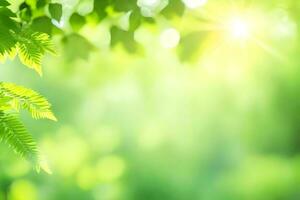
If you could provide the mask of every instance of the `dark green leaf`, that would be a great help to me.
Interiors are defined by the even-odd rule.
[[[167,7],[162,10],[161,14],[168,18],[171,18],[175,16],[182,16],[184,12],[185,8],[185,6],[181,0],[171,0],[168,5]]]
[[[132,10],[133,10],[138,7],[137,6],[136,0],[122,0],[122,2],[118,1],[114,1],[113,3],[115,4],[113,6],[116,11],[121,12],[126,12]]]
[[[95,48],[87,39],[78,34],[74,33],[64,37],[62,41],[64,45],[64,52],[67,60],[69,61],[73,61],[79,58],[87,60],[89,57],[89,55]]]
[[[53,26],[51,22],[51,19],[50,18],[46,16],[42,16],[42,17],[35,18],[32,22],[31,27],[32,30],[34,31],[46,33],[49,35],[52,35],[52,30]]]
[[[99,20],[100,20],[104,19],[107,15],[106,9],[110,4],[110,0],[94,0],[94,11],[97,15]]]
[[[10,3],[9,3],[5,0],[0,0],[0,6],[5,7],[10,5]]]
[[[72,26],[73,30],[77,31],[81,29],[86,22],[86,19],[82,16],[77,13],[74,13],[70,18],[70,25]]]
[[[30,7],[27,3],[26,5],[26,2],[23,2],[19,7],[20,14],[19,15],[22,20],[28,22],[30,21],[32,16],[32,12]]]
[[[24,3],[20,4],[19,9],[20,11],[27,8],[31,8],[30,7],[26,2],[22,2]]]
[[[36,5],[37,8],[42,8],[46,6],[50,1],[51,0],[37,0]]]
[[[141,25],[143,17],[141,14],[139,9],[135,9],[130,15],[129,20],[130,24],[129,31],[133,31],[135,30]]]
[[[62,16],[62,5],[58,3],[53,3],[49,4],[49,10],[51,17],[57,21],[61,21],[60,20]]]
[[[16,17],[16,14],[14,13],[9,9],[5,7],[1,7],[0,10],[0,15],[10,17]]]
[[[125,49],[130,53],[136,53],[139,47],[139,45],[134,39],[134,32],[126,31],[123,30],[115,26],[113,26],[110,31],[111,35],[111,46],[113,47],[120,43],[121,44],[122,44]]]

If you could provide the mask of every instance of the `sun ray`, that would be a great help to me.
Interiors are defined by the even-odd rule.
[[[251,41],[253,41],[253,43],[254,43],[259,47],[272,56],[277,59],[281,62],[283,63],[287,63],[288,61],[288,60],[284,55],[283,57],[282,53],[277,51],[276,49],[269,45],[265,42],[264,41],[259,39],[255,37],[251,37]]]

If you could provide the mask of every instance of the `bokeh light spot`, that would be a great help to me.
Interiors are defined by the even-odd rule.
[[[185,5],[187,7],[191,9],[194,9],[201,6],[205,5],[207,2],[207,0],[183,0],[183,2]]]
[[[160,36],[160,43],[162,46],[163,47],[169,49],[169,48],[173,48],[177,46],[180,40],[180,36],[179,32],[175,29],[174,28],[170,28],[163,31]]]
[[[36,200],[37,198],[37,190],[35,186],[30,182],[26,180],[19,180],[15,182],[14,182],[11,187],[10,195],[10,199],[17,200]]]
[[[94,185],[96,181],[96,176],[94,174],[94,169],[92,167],[88,166],[83,166],[78,173],[76,179],[77,177],[77,184],[78,184],[80,188],[87,190],[91,189]]]
[[[125,162],[121,157],[117,156],[108,156],[98,161],[97,165],[98,177],[101,181],[106,182],[111,182],[119,178],[123,175],[124,172],[126,167]]]

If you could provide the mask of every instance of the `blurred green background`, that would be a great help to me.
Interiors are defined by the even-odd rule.
[[[157,200],[300,200],[300,63],[299,59],[300,47],[299,38],[300,2],[293,0],[282,0],[246,1],[212,0],[204,1],[198,0],[199,7],[187,10],[183,16],[169,21],[159,17],[156,24],[142,24],[135,32],[134,39],[144,48],[135,53],[128,53],[132,44],[128,44],[126,52],[121,44],[110,47],[111,34],[109,30],[112,21],[105,20],[97,25],[86,23],[79,33],[88,40],[84,41],[74,34],[65,37],[53,36],[60,55],[56,57],[49,56],[43,60],[44,74],[42,79],[21,65],[19,61],[9,61],[0,66],[0,80],[18,83],[38,91],[49,99],[59,122],[33,121],[25,112],[22,117],[46,158],[53,174],[37,173],[28,162],[20,159],[4,143],[0,144],[0,199],[5,197],[14,200]],[[246,28],[241,25],[242,32],[233,32],[237,38],[228,38],[226,29],[210,29],[229,17],[233,12],[235,16],[246,15],[255,26],[250,32],[256,36],[248,37]],[[195,18],[217,19],[215,23],[199,22]],[[73,1],[63,1],[64,5]]]

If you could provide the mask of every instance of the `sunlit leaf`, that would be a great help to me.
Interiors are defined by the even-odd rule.
[[[19,119],[15,114],[11,114],[2,112],[0,112],[0,139],[6,142],[14,151],[20,155],[25,158],[33,161],[36,162],[38,158],[38,155],[37,146],[32,137],[27,131],[26,129]]]
[[[42,75],[42,71],[41,64],[42,58],[46,52],[55,53],[52,42],[50,40],[48,35],[44,33],[34,32],[30,30],[25,30],[18,36],[17,41],[18,39],[18,44],[17,48],[18,48],[19,57],[22,63],[30,68],[34,69],[36,71],[41,75]]]
[[[42,96],[36,92],[30,89],[10,83],[2,83],[4,82],[0,83],[0,97],[3,98],[3,97],[7,97],[11,98],[10,103],[13,109],[14,109],[18,111],[21,109],[25,109],[29,111],[31,113],[32,117],[36,119],[45,118],[56,121],[57,120],[52,111],[51,110],[51,104]]]

